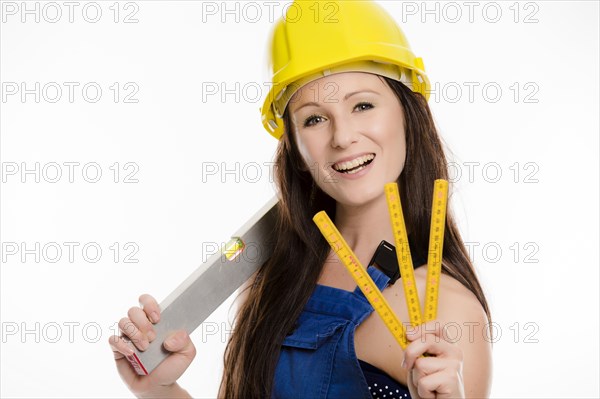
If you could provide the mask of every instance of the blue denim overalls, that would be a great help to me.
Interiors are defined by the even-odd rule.
[[[297,321],[295,330],[284,339],[274,378],[272,398],[341,398],[346,399],[361,398],[368,399],[372,397],[356,356],[354,346],[354,335],[356,327],[374,310],[358,286],[353,292],[332,287],[317,284],[315,289]],[[381,291],[388,285],[389,277],[371,264],[366,270]]]

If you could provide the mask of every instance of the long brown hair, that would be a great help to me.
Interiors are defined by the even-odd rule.
[[[293,135],[290,130],[290,118],[287,108],[284,114],[285,133],[280,140],[275,157],[275,180],[279,193],[278,217],[275,229],[276,242],[273,255],[258,271],[253,285],[249,287],[248,299],[241,305],[234,323],[233,332],[225,350],[224,373],[219,392],[219,397],[239,399],[270,397],[274,375],[283,339],[292,328],[314,289],[330,248],[311,219],[315,213],[324,209],[331,218],[335,219],[335,201],[316,186],[300,155]],[[433,187],[434,179],[448,179],[447,160],[426,99],[398,81],[382,77],[397,96],[404,111],[407,159],[398,180],[406,228],[411,232],[411,252],[422,258],[427,258]],[[457,227],[450,207],[452,188],[451,183],[443,247],[442,271],[459,281],[477,297],[490,320],[490,313],[488,305]]]

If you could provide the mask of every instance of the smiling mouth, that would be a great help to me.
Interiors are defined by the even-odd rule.
[[[352,174],[356,173],[365,168],[374,160],[376,154],[370,154],[359,157],[354,160],[346,162],[342,162],[332,165],[333,169],[340,173],[348,174]]]

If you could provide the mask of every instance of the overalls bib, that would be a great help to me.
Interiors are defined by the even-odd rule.
[[[298,319],[294,330],[284,339],[274,378],[272,398],[319,398],[368,399],[372,397],[355,353],[354,342],[355,328],[374,310],[358,286],[353,292],[332,287],[317,284],[313,293]],[[389,277],[371,264],[367,271],[381,292],[388,285]]]

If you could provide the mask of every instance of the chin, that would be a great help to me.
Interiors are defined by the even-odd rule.
[[[379,196],[383,194],[383,186],[379,193],[372,191],[356,190],[357,192],[342,196],[338,195],[334,198],[338,204],[346,206],[350,206],[354,207],[361,206],[376,200]]]

